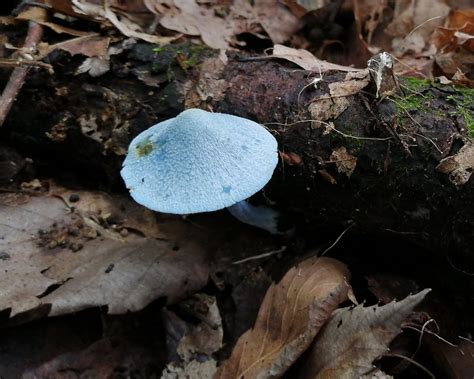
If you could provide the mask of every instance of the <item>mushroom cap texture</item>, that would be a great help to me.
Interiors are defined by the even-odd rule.
[[[121,174],[134,200],[150,209],[165,213],[186,214],[213,211],[230,206],[249,197],[261,189],[269,181],[278,162],[277,141],[264,127],[250,120],[226,114],[212,113],[198,109],[187,109],[176,117],[154,125],[140,134],[131,142],[127,156],[123,164]]]

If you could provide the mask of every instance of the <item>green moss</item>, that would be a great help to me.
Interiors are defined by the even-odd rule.
[[[448,86],[428,80],[424,80],[413,78],[401,78],[400,83],[401,87],[405,94],[402,96],[393,96],[392,99],[396,105],[398,119],[406,118],[409,111],[428,112],[432,115],[442,117],[446,117],[446,111],[439,110],[432,106],[431,102],[435,100],[441,101],[441,98],[435,99],[435,91],[430,91],[430,87],[441,91],[450,93],[444,100],[454,106],[454,110],[450,111],[449,115],[462,118],[467,126],[469,136],[474,138],[474,117],[473,113],[474,101],[474,89],[465,88],[453,85]]]
[[[467,111],[465,108],[459,108],[458,113],[463,117],[465,122],[468,129],[468,133],[471,138],[474,138],[474,118],[472,112]]]
[[[434,112],[430,107],[430,102],[433,98],[429,90],[431,81],[414,78],[404,77],[400,79],[400,85],[404,94],[392,96],[391,99],[396,105],[396,114],[398,119],[406,118],[408,113],[415,111],[422,112],[429,111]]]
[[[432,83],[433,82],[427,79],[421,79],[410,77],[404,77],[400,78],[400,84],[402,88],[407,90],[410,92],[421,92],[425,90],[430,88],[430,87]]]
[[[454,90],[453,94],[446,97],[446,100],[454,104],[455,106],[455,110],[449,113],[454,116],[462,117],[467,127],[469,136],[474,138],[474,117],[473,113],[474,103],[474,89],[467,88],[456,86],[452,86],[453,91]]]
[[[153,151],[154,147],[153,143],[148,140],[147,140],[142,143],[138,144],[136,147],[136,153],[138,157],[143,157],[148,155]]]

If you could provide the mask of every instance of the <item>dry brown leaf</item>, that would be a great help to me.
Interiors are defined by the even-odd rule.
[[[278,284],[271,286],[267,292],[260,308],[254,328],[249,330],[240,337],[234,348],[230,358],[219,369],[214,378],[279,378],[307,348],[318,331],[332,312],[342,301],[346,300],[349,287],[347,281],[350,274],[345,265],[338,261],[330,258],[311,257],[289,270]]]
[[[319,72],[323,73],[324,72],[332,70],[339,71],[361,71],[361,69],[346,66],[342,66],[318,59],[312,53],[307,50],[303,49],[296,49],[277,44],[276,44],[273,49],[272,57],[278,58],[285,59],[296,64],[306,70]]]
[[[81,37],[94,35],[97,33],[80,31],[70,28],[48,21],[47,16],[46,10],[38,7],[29,7],[24,11],[20,13],[17,17],[18,20],[34,21],[39,24],[47,27],[60,34],[62,33],[72,35],[77,37]]]
[[[268,0],[256,0],[254,3],[254,13],[256,18],[260,23],[265,31],[269,36],[273,43],[277,44],[279,43],[283,43],[289,40],[291,36],[303,27],[303,22],[287,8],[279,2],[269,5]]]
[[[385,31],[389,36],[393,37],[392,44],[392,53],[397,56],[401,56],[408,52],[417,54],[428,48],[430,37],[437,27],[442,25],[445,18],[450,11],[450,7],[446,4],[444,0],[419,0],[415,2],[410,0],[405,0],[396,2],[393,20],[387,27]]]
[[[128,37],[134,38],[148,42],[160,45],[168,44],[173,41],[181,36],[162,36],[154,35],[141,31],[140,26],[130,20],[126,16],[119,17],[118,13],[114,12],[111,7],[109,0],[104,0],[104,14],[107,19],[123,34]]]
[[[473,55],[474,51],[474,10],[456,10],[451,12],[444,27],[439,27],[435,32],[432,39],[438,50],[435,56],[436,62],[446,75],[453,75],[459,70],[471,76],[473,71],[474,59]]]
[[[337,97],[335,98],[322,98],[314,99],[308,108],[309,111],[313,120],[324,122],[330,119],[335,119],[350,106],[350,102],[347,98],[343,97]],[[313,122],[314,127],[318,128],[324,126],[324,124],[317,122]]]
[[[226,15],[216,15],[215,8],[206,6],[206,4],[199,4],[194,0],[174,0],[168,3],[169,7],[158,7],[155,5],[151,10],[161,15],[160,22],[163,27],[186,34],[191,35],[200,36],[205,44],[213,48],[219,49],[220,48],[225,49],[236,43],[235,36],[244,32],[252,32],[252,26],[255,22],[252,8],[250,4],[243,0],[236,0],[231,7],[225,10]]]
[[[369,69],[359,71],[355,72],[348,72],[345,77],[343,81],[333,82],[328,85],[330,91],[330,95],[334,97],[343,96],[350,96],[358,93],[369,84],[370,80]]]
[[[10,310],[10,315],[14,316],[29,311],[44,310],[51,315],[65,314],[96,306],[108,306],[108,311],[115,314],[139,310],[158,297],[167,297],[171,302],[200,288],[207,282],[208,272],[206,245],[198,236],[203,233],[193,234],[188,224],[179,223],[175,231],[167,231],[168,240],[149,239],[130,232],[120,224],[120,214],[109,213],[118,203],[117,198],[100,196],[94,199],[88,198],[82,193],[87,203],[81,205],[81,200],[71,204],[75,207],[68,208],[62,199],[52,196],[31,197],[6,194],[0,196],[0,244],[4,258],[0,262],[2,273],[0,280],[0,310]],[[123,225],[141,224],[140,220],[132,221],[134,212],[126,213],[132,203],[129,199],[121,204],[124,208]],[[184,238],[181,232],[187,230]]]
[[[110,38],[97,35],[86,35],[88,36],[79,37],[55,44],[51,45],[45,44],[40,44],[38,48],[40,56],[43,57],[47,55],[53,51],[58,49],[66,51],[73,55],[81,54],[90,57],[96,57],[105,56],[110,42]]]
[[[357,164],[357,157],[350,154],[344,146],[334,149],[329,159],[336,164],[337,169],[339,173],[343,173],[349,177],[351,176],[355,169]]]
[[[433,41],[437,47],[442,52],[447,52],[452,51],[461,46],[465,48],[470,52],[474,52],[474,9],[470,10],[455,10],[450,13],[448,18],[447,18],[445,27],[438,27],[433,35]]]
[[[358,54],[366,54],[370,51],[371,54],[377,54],[381,49],[385,49],[387,42],[380,39],[381,35],[380,30],[383,29],[383,23],[385,19],[383,15],[389,3],[385,0],[352,0],[357,36],[357,48],[361,50]]]
[[[451,182],[457,186],[461,186],[465,184],[470,178],[474,168],[474,143],[468,143],[462,147],[455,155],[449,156],[441,160],[437,167],[436,166],[437,171],[441,172],[445,174],[449,174],[449,178]]]
[[[364,307],[360,305],[353,308],[337,309],[315,339],[304,364],[301,368],[299,378],[305,379],[328,378],[335,378],[342,379],[357,378],[370,372],[373,368],[372,362],[386,353],[390,342],[400,333],[401,324],[410,314],[415,306],[419,304],[430,290],[426,289],[417,294],[407,297],[401,301],[392,303],[382,306],[376,306]]]

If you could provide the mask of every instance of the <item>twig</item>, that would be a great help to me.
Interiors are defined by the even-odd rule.
[[[39,67],[47,69],[51,74],[52,72],[52,66],[49,64],[39,61],[34,61],[15,59],[4,59],[0,58],[0,67],[4,67],[8,68],[15,67],[22,67],[26,66],[33,67]]]
[[[426,20],[422,23],[411,30],[404,38],[405,41],[409,36],[410,36],[416,31],[420,28],[424,26],[426,24],[434,20],[442,18],[444,16],[437,16],[430,18]]]
[[[13,71],[0,99],[0,127],[2,126],[24,82],[29,69],[28,67],[21,66],[23,67],[16,67]],[[43,31],[42,26],[33,21],[29,21],[29,26],[28,33],[25,40],[24,49],[34,52],[42,37]]]
[[[416,331],[420,333],[425,333],[429,334],[443,342],[450,346],[454,348],[458,348],[461,353],[464,354],[461,349],[460,349],[454,344],[445,339],[438,334],[429,330],[421,330],[413,326],[408,325],[403,327],[405,328],[403,329],[411,329]],[[420,338],[421,340],[421,335]]]
[[[281,253],[285,251],[286,251],[287,247],[286,246],[282,246],[282,248],[265,253],[253,256],[236,261],[232,262],[232,264],[237,265],[235,264],[240,264],[244,263],[248,261],[260,259],[264,258]]]
[[[289,123],[284,123],[272,122],[263,124],[263,126],[269,125],[288,126],[292,126],[301,123],[313,122],[318,123],[323,125],[329,129],[347,138],[360,140],[377,141],[386,141],[392,139],[392,137],[379,138],[375,137],[366,137],[350,135],[340,131],[333,126],[330,123],[318,120],[312,119],[304,119],[295,122]]]
[[[337,244],[347,231],[355,225],[354,223],[351,223],[338,237],[334,242],[333,244],[332,244],[320,254],[320,258],[321,257],[327,253],[329,251]]]
[[[412,359],[408,357],[404,356],[400,354],[393,353],[385,354],[385,356],[391,357],[395,357],[406,360],[423,371],[433,379],[436,379],[435,375],[425,367],[419,363]]]

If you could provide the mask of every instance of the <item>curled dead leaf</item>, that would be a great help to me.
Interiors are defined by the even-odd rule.
[[[316,58],[312,53],[307,50],[303,49],[296,49],[284,46],[279,44],[275,44],[273,50],[272,57],[284,59],[294,63],[299,66],[306,70],[319,72],[322,73],[330,70],[341,71],[360,71],[362,70],[352,67],[344,66],[335,64]]]
[[[338,378],[358,378],[373,370],[373,361],[386,353],[390,342],[401,332],[400,328],[402,323],[410,314],[413,310],[424,298],[431,289],[425,289],[417,294],[407,297],[401,301],[392,303],[382,306],[376,306],[364,307],[360,304],[354,308],[345,308],[335,310],[331,318],[322,329],[315,339],[304,364],[301,367],[298,378],[307,379]]]
[[[214,378],[279,378],[307,348],[321,327],[332,312],[342,301],[346,300],[349,288],[347,281],[350,274],[345,265],[334,259],[322,257],[311,257],[288,271],[280,282],[271,286],[265,296],[261,306],[253,329],[249,330],[240,337],[235,346],[229,359],[220,367]]]

